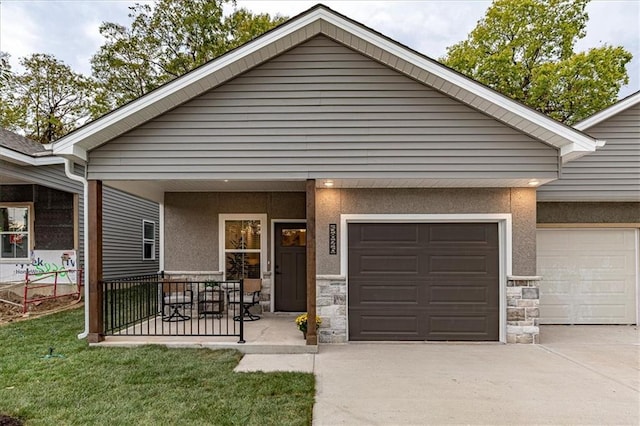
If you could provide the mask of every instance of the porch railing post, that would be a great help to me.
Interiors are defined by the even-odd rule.
[[[245,343],[244,336],[244,310],[243,306],[244,298],[244,279],[240,279],[239,284],[239,302],[240,300],[239,309],[239,339],[238,343]]]

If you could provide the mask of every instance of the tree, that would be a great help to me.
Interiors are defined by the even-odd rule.
[[[619,90],[628,80],[626,65],[633,56],[621,47],[605,46],[578,53],[574,52],[575,43],[586,35],[585,31],[588,15],[585,10],[588,0],[495,0],[467,39],[448,48],[446,57],[440,59],[444,64],[513,98],[522,102],[559,121],[569,124],[582,120],[616,102]]]
[[[224,5],[235,5],[235,0],[158,0],[153,7],[148,4],[137,4],[131,8],[129,16],[133,20],[130,27],[112,23],[104,23],[99,29],[106,41],[92,60],[93,75],[102,85],[99,108],[95,113],[103,112],[128,102],[255,37],[285,20],[280,15],[273,18],[267,14],[254,15],[244,9],[236,10],[227,16],[223,13]]]
[[[11,70],[11,66],[9,60],[10,56],[8,53],[0,51],[0,128],[4,128],[13,131],[18,129],[15,123],[17,120],[16,113],[12,107],[14,88],[14,76]]]
[[[82,124],[89,119],[89,107],[92,101],[93,89],[91,80],[81,74],[73,72],[69,66],[50,55],[44,54],[34,54],[19,61],[25,70],[23,74],[13,76],[12,83],[13,96],[8,102],[7,108],[11,124],[10,128],[17,129],[33,140],[43,143],[50,143]]]

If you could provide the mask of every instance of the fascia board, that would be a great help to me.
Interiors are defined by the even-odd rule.
[[[574,125],[576,129],[583,131],[592,127],[639,103],[640,103],[640,91],[639,91],[603,110]]]
[[[9,162],[23,166],[41,166],[48,165],[63,164],[64,160],[60,158],[52,156],[42,157],[34,157],[21,153],[2,147],[0,147],[0,158]]]

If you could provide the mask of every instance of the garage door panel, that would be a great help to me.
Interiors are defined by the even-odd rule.
[[[600,297],[606,300],[612,297],[619,297],[623,300],[629,295],[628,288],[626,281],[620,280],[613,281],[607,280],[594,280],[585,282],[577,284],[581,287],[580,292],[594,298]]]
[[[424,321],[420,312],[395,311],[363,310],[351,316],[350,314],[349,325],[350,332],[352,336],[350,340],[420,340],[420,336],[424,335],[424,331],[419,328]]]
[[[429,304],[447,305],[445,304],[454,305],[465,304],[488,305],[496,302],[490,296],[486,286],[479,286],[459,285],[455,286],[449,285],[433,285],[429,287]]]
[[[380,242],[393,245],[407,245],[416,246],[420,238],[420,231],[417,224],[397,224],[379,223],[377,224],[369,224],[365,227],[359,227],[353,234],[349,232],[350,246],[357,247],[378,246]]]
[[[354,287],[354,292],[351,296],[357,298],[362,306],[371,305],[392,305],[396,304],[411,305],[418,305],[420,297],[420,285],[416,283],[413,285],[407,283],[399,284],[395,284],[380,283],[376,285],[375,283],[369,283]]]
[[[626,314],[626,308],[624,303],[618,304],[607,303],[609,304],[600,303],[602,304],[583,304],[576,307],[578,316],[584,319],[583,324],[601,324],[605,321],[615,320],[616,321],[624,321]]]
[[[482,255],[471,256],[467,255],[433,255],[429,257],[429,270],[430,274],[482,274],[495,273],[495,268],[493,268],[494,258],[490,258]]]
[[[479,315],[467,314],[463,315],[459,314],[455,315],[447,314],[441,315],[430,315],[428,319],[429,323],[429,329],[428,340],[440,341],[443,340],[496,340],[498,336],[492,332],[488,333],[487,331],[492,329],[491,325],[495,322],[497,314]]]
[[[437,243],[459,245],[459,243],[465,243],[465,245],[472,245],[497,247],[497,234],[492,233],[490,228],[487,228],[486,224],[442,224],[439,226],[429,228],[428,238],[431,245],[435,247],[439,244]]]
[[[348,306],[350,340],[498,340],[498,294],[499,272],[497,224],[424,224],[409,224],[353,224],[349,224],[349,281]],[[374,232],[390,232],[387,237],[373,236]],[[432,334],[431,325],[438,325],[437,333]],[[396,234],[396,225],[405,230]],[[452,334],[446,335],[447,323]],[[394,241],[394,235],[398,235],[399,241]],[[468,325],[475,320],[479,321],[472,326]],[[410,239],[417,235],[416,242]]]
[[[356,268],[359,268],[359,273],[363,275],[380,274],[417,274],[419,270],[419,261],[417,255],[390,255],[361,255],[358,260]]]
[[[636,285],[638,270],[638,255],[636,247],[637,233],[634,229],[598,229],[579,228],[575,229],[538,229],[538,275],[544,277],[540,284],[540,322],[545,324],[636,324]]]

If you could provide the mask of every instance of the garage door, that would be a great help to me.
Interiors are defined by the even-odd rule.
[[[499,339],[499,283],[498,224],[481,224],[351,223],[348,229],[349,250],[348,297],[349,339],[370,341],[377,340],[494,341]]]
[[[540,323],[545,324],[636,324],[636,283],[638,271],[637,231],[632,229],[539,229],[537,235],[537,253],[538,275],[544,277],[540,284]]]

